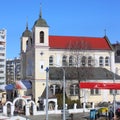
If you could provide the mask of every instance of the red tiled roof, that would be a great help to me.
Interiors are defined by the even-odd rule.
[[[75,36],[49,36],[49,44],[50,48],[55,49],[64,49],[71,48],[72,45],[76,43],[79,44],[80,49],[81,47],[81,45],[83,50],[84,49],[99,50],[111,50],[111,47],[108,40],[107,41],[106,37],[101,38],[93,37],[81,37],[77,36],[79,37]],[[84,43],[83,47],[81,44],[83,43],[84,41]],[[88,46],[90,47],[85,47]]]

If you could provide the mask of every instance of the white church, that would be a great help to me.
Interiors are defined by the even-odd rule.
[[[62,90],[63,86],[63,69],[65,70],[66,94],[72,101],[78,99],[79,94],[82,100],[82,102],[93,102],[97,103],[103,101],[113,101],[113,95],[111,90],[97,89],[80,89],[79,84],[80,81],[100,82],[104,83],[113,82],[113,74],[116,68],[120,68],[119,64],[115,65],[115,53],[113,48],[107,36],[102,37],[74,36],[65,36],[53,35],[49,35],[49,26],[45,19],[43,19],[42,12],[41,10],[39,16],[35,23],[30,31],[27,23],[26,28],[21,37],[21,49],[20,53],[21,57],[21,72],[22,80],[30,80],[32,84],[32,87],[31,91],[22,93],[22,94],[27,95],[31,95],[33,100],[37,103],[41,97],[42,97],[46,87],[46,68],[49,68],[49,77],[48,84],[53,96],[57,93]],[[120,92],[118,89],[117,92],[116,99],[120,99]],[[120,82],[120,77],[116,75],[116,82]],[[81,92],[79,93],[79,88]]]

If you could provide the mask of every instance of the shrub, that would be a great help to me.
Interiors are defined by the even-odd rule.
[[[78,104],[77,105],[77,108],[81,108],[82,106],[79,101],[80,100],[71,100],[70,98],[66,97],[65,98],[65,104],[69,105],[68,106],[68,109],[72,109],[74,107],[74,103]],[[58,109],[62,109],[63,107],[63,94],[61,93],[57,94],[56,94],[58,105]]]

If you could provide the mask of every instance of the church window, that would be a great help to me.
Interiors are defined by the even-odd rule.
[[[115,90],[110,89],[112,90],[109,91],[110,95],[113,95],[115,91],[115,95],[116,94],[119,94],[118,90],[113,91]]]
[[[106,57],[105,60],[105,66],[109,66],[109,57]]]
[[[103,66],[104,62],[103,61],[103,57],[100,57],[99,60],[99,66]]]
[[[100,93],[99,89],[91,89],[90,92],[91,95],[99,95]]]
[[[60,93],[60,86],[56,84],[54,84],[50,86],[50,88],[53,94],[54,95],[58,93]]]
[[[43,65],[41,65],[41,69],[43,69]]]
[[[74,84],[70,86],[70,95],[71,95],[75,96],[79,94],[79,88],[78,84]]]
[[[82,66],[85,66],[86,64],[86,57],[84,56],[83,55],[82,59],[81,63],[82,61]]]
[[[91,66],[92,64],[92,57],[90,55],[88,58],[88,66]]]
[[[49,65],[53,65],[53,56],[50,56],[49,59]]]
[[[69,66],[73,66],[73,57],[71,55],[69,58]]]
[[[28,47],[28,39],[26,42],[26,50]]]
[[[44,43],[44,32],[42,30],[40,33],[40,43]]]
[[[67,66],[67,57],[65,56],[63,56],[62,60],[62,64],[63,66]]]

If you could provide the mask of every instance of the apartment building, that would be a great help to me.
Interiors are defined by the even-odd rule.
[[[4,29],[0,29],[0,87],[3,87],[1,86],[6,84],[6,30]]]
[[[20,63],[20,58],[17,58],[13,59],[7,59],[6,62],[6,83],[8,84],[15,83],[16,80],[20,80],[21,79],[20,74],[21,76],[21,63],[20,65],[21,61]]]

